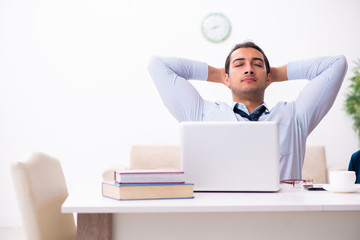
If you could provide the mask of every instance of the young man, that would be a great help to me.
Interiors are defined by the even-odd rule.
[[[275,121],[279,123],[280,149],[280,179],[300,179],[305,152],[306,140],[308,136],[330,109],[338,93],[347,70],[347,63],[344,56],[326,57],[292,62],[280,67],[271,67],[265,54],[258,46],[251,42],[246,42],[237,45],[233,48],[226,59],[225,68],[215,68],[204,63],[185,59],[165,57],[153,57],[149,64],[149,71],[165,105],[171,113],[179,122],[184,121]],[[296,100],[291,102],[279,102],[270,112],[264,101],[264,91],[271,83],[297,79],[306,79],[311,80],[300,93]],[[223,102],[211,102],[203,99],[189,81],[190,79],[207,81],[225,84],[232,92],[233,102],[232,107]]]

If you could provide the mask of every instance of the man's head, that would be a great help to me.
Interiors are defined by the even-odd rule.
[[[251,42],[246,42],[241,44],[237,44],[231,51],[226,59],[225,68],[225,85],[231,89],[234,101],[239,102],[245,102],[243,101],[252,102],[258,104],[264,100],[264,92],[271,82],[270,67],[268,60],[261,48]]]
[[[255,49],[261,53],[262,53],[264,59],[267,72],[267,74],[270,73],[270,65],[268,59],[265,54],[263,50],[258,46],[254,43],[250,41],[245,41],[247,42],[237,44],[234,46],[228,55],[225,62],[225,73],[228,74],[229,74],[229,67],[232,53],[236,50],[240,48],[251,48]]]

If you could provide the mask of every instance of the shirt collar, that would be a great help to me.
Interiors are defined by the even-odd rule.
[[[248,114],[249,114],[249,112],[246,106],[242,103],[233,102],[232,105],[232,109],[234,108],[237,103],[237,108],[243,111]],[[254,111],[259,108],[259,107],[263,105],[264,107],[265,105],[266,111],[264,112],[269,112],[269,110],[266,104],[267,103],[264,103],[262,104],[255,109]]]

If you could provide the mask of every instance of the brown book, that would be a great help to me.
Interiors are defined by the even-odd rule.
[[[175,183],[153,184],[123,184],[119,183],[115,182],[102,182],[102,194],[103,196],[119,200],[126,200],[149,199],[170,199],[179,198],[177,199],[186,198],[193,198],[193,184],[187,183]]]

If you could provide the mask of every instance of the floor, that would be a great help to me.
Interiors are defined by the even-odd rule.
[[[6,227],[4,228],[0,228],[0,240],[24,240],[25,238],[23,233],[22,228],[18,227]]]

